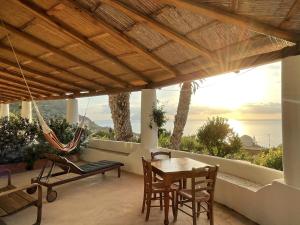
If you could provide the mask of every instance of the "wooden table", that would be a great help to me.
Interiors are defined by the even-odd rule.
[[[209,165],[189,158],[171,158],[169,159],[155,161],[151,163],[153,172],[157,174],[163,178],[165,186],[164,203],[164,207],[165,217],[164,224],[167,225],[169,224],[168,213],[169,215],[169,203],[170,199],[169,194],[170,187],[173,182],[173,181],[185,178],[187,178],[187,172],[191,171],[194,168],[199,168],[204,167]]]

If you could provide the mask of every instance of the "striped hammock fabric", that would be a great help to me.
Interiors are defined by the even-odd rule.
[[[33,103],[37,116],[38,120],[43,132],[45,138],[51,146],[60,151],[65,152],[70,152],[74,150],[78,145],[80,141],[82,135],[84,131],[84,117],[81,121],[75,133],[73,138],[69,143],[65,144],[61,143],[60,141],[52,129],[48,126],[43,118],[40,113],[35,101],[33,101]]]

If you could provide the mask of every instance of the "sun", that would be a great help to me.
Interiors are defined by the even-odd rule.
[[[193,97],[193,101],[198,105],[206,106],[212,108],[220,108],[232,110],[237,110],[242,106],[248,104],[256,102],[261,102],[265,98],[266,92],[267,79],[264,75],[265,71],[262,69],[258,69],[254,70],[248,69],[250,70],[245,70],[238,73],[233,73],[221,75],[214,77],[208,78],[201,83],[200,87],[196,93]]]

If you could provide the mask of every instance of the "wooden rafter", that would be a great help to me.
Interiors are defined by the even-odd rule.
[[[132,8],[129,7],[122,3],[118,1],[112,0],[103,0],[105,3],[121,11],[129,16],[135,20],[146,24],[150,27],[156,31],[157,31],[174,41],[184,46],[194,50],[200,54],[211,59],[212,60],[214,60],[214,58],[210,51],[204,47],[189,39],[168,27],[145,15]]]
[[[295,12],[296,14],[297,8],[299,11],[300,7],[300,0],[294,0],[294,1],[290,9],[284,19],[280,24],[279,27],[281,27],[286,23],[288,23],[291,18],[294,14]]]
[[[86,90],[86,89],[73,84],[69,82],[63,81],[65,80],[50,77],[42,72],[39,71],[31,68],[25,65],[22,65],[22,70],[26,72],[40,76],[44,78],[50,82],[67,85],[70,87],[74,88],[76,90]],[[13,68],[19,69],[18,64],[10,61],[1,57],[0,58],[0,62],[8,66],[15,67]],[[52,87],[58,85],[53,85],[47,82],[44,82],[40,81],[40,83],[46,86]],[[68,92],[69,89],[61,87],[60,88],[60,89],[66,92]]]
[[[229,11],[227,11],[218,7],[205,4],[198,1],[188,0],[159,0],[175,6],[179,8],[183,8],[202,15],[216,19],[224,23],[235,25],[241,27],[263,34],[272,36],[293,42],[297,42],[300,40],[300,36],[298,33],[294,33],[289,31],[283,30],[274,26],[261,22],[258,20],[241,15],[239,15]]]
[[[5,90],[0,90],[0,97],[1,95],[10,97],[15,98],[25,99],[29,97],[27,96],[25,96],[19,93],[15,93],[17,92],[13,93],[12,92]]]
[[[223,63],[224,66],[228,60],[229,60],[237,55],[236,50],[241,57],[239,58],[243,58],[243,53],[248,51],[253,46],[258,42],[266,39],[266,36],[262,35],[257,35],[255,36],[245,40],[240,41],[224,47],[217,49],[213,52],[215,56],[219,58],[219,61]],[[196,60],[202,60],[202,58],[198,56],[199,57],[196,57],[174,65],[177,69],[180,65],[183,65],[192,62]],[[272,45],[272,42],[270,42],[270,45]]]
[[[48,62],[37,57],[32,56],[25,52],[19,50],[15,48],[16,49],[14,49],[17,55],[20,56],[24,57],[32,61],[43,65],[55,69],[56,72],[61,72],[66,74],[70,74],[71,76],[75,77],[80,81],[87,82],[89,83],[97,86],[97,88],[101,88],[105,87],[107,88],[108,86],[101,84],[101,85],[96,82],[95,80],[89,79],[74,73],[65,69],[64,68]],[[5,49],[3,50],[11,51],[11,48],[0,43],[0,49]],[[54,72],[53,70],[52,72]],[[85,88],[86,90],[86,87]]]
[[[5,94],[0,92],[0,99],[2,99],[6,101],[14,101],[18,100],[18,98],[10,96],[5,95]]]
[[[30,89],[35,88],[35,90],[39,90],[41,93],[45,92],[50,94],[53,93],[53,94],[66,93],[66,91],[60,88],[43,84],[40,80],[34,78],[26,77],[27,81],[30,85]],[[5,68],[0,67],[0,72],[14,81],[12,82],[17,82],[22,85],[24,86],[24,90],[26,90],[26,86],[22,77],[22,75],[17,72],[9,70]],[[2,76],[1,77],[2,79]]]
[[[61,3],[66,6],[72,9],[77,11],[83,18],[85,18],[92,23],[100,27],[115,38],[130,46],[134,50],[146,57],[160,66],[175,76],[179,75],[178,71],[177,71],[173,67],[151,52],[141,44],[132,38],[126,35],[115,28],[103,20],[99,18],[92,12],[82,7],[77,1],[71,0],[61,0]]]
[[[158,82],[153,85],[147,85],[146,88],[157,88],[165,86],[173,85],[179,82],[191,81],[192,80],[202,79],[211,76],[223,73],[226,73],[248,68],[265,64],[277,61],[281,59],[289,56],[300,55],[300,46],[294,46],[292,47],[287,47],[283,49],[276,51],[262,54],[254,56],[246,57],[242,59],[237,60],[233,60],[227,63],[226,69],[223,67],[209,66],[211,67],[204,68],[198,71],[187,74],[185,74],[180,77],[175,79],[173,78],[165,80]]]
[[[4,21],[4,25],[7,30],[25,39],[42,47],[48,50],[48,51],[58,55],[87,68],[123,86],[124,87],[130,87],[131,85],[121,79],[114,76],[95,66],[90,64],[89,63],[78,58],[64,51],[53,46],[46,42],[30,34],[26,33],[11,25],[5,22]]]
[[[40,18],[53,26],[58,30],[66,34],[85,46],[102,56],[111,61],[125,68],[138,78],[148,83],[151,83],[151,80],[125,63],[119,60],[118,58],[99,46],[97,45],[86,37],[75,30],[71,27],[59,20],[58,20],[53,16],[49,12],[49,11],[44,10],[31,2],[32,1],[20,0],[15,0],[14,2],[19,4],[29,10],[36,16]],[[54,9],[55,11],[55,7],[54,5]]]
[[[19,93],[25,96],[30,97],[28,91],[25,90],[21,88],[19,88],[15,86],[10,85],[9,86],[7,82],[2,82],[4,81],[0,79],[0,88],[3,89],[7,90],[11,92],[14,92]],[[32,96],[37,97],[41,97],[46,95],[37,94],[36,92],[32,91],[31,90]]]

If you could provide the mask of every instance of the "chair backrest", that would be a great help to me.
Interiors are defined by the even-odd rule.
[[[66,158],[64,157],[53,154],[52,154],[47,153],[43,155],[49,160],[53,162],[62,169],[65,170],[69,170],[69,172],[78,174],[82,174],[83,172],[78,166]]]
[[[192,195],[194,199],[196,192],[202,191],[206,191],[210,194],[210,198],[213,199],[214,195],[215,184],[216,182],[217,174],[219,167],[218,165],[214,166],[208,166],[201,168],[193,168],[191,174]]]
[[[146,158],[142,157],[143,170],[144,178],[144,187],[148,186],[151,190],[152,186],[152,166],[150,161],[145,160],[145,159]]]
[[[171,158],[171,152],[157,151],[159,152],[151,152],[151,159],[152,161],[156,160],[160,160],[166,158]]]

